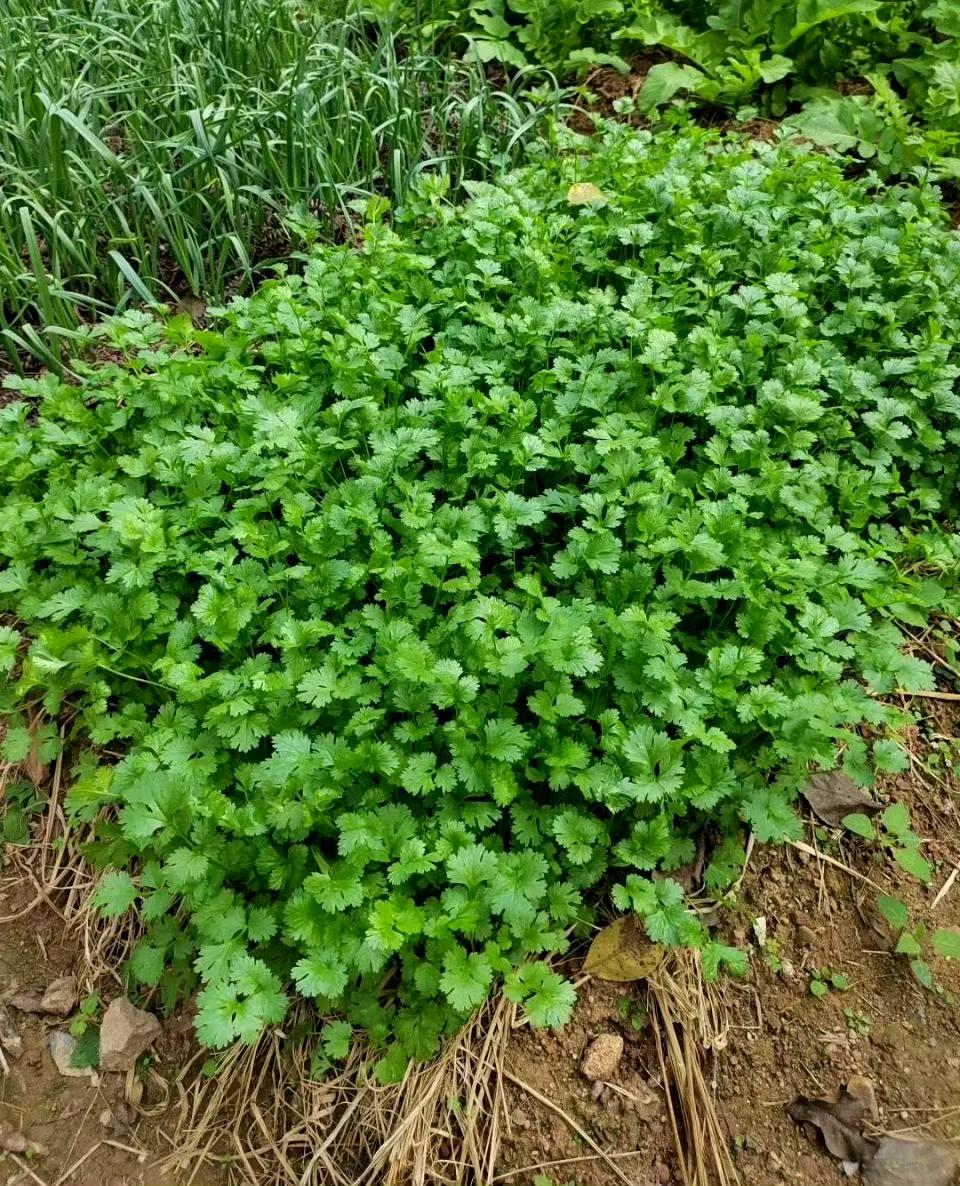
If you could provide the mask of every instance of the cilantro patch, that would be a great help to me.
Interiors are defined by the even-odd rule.
[[[73,771],[70,810],[98,832],[89,856],[108,869],[97,899],[108,914],[138,909],[146,931],[130,972],[171,999],[200,982],[198,1033],[212,1047],[255,1036],[300,992],[345,1019],[326,1035],[325,1059],[342,1059],[354,1033],[383,1049],[378,1075],[396,1079],[501,982],[536,1024],[562,1024],[573,1005],[573,989],[542,963],[602,899],[638,912],[655,942],[706,944],[705,967],[737,962],[737,953],[710,944],[668,873],[691,859],[700,830],[723,838],[706,884],[720,888],[738,866],[738,835],[777,840],[797,830],[792,803],[808,769],[848,762],[860,782],[871,775],[860,724],[882,738],[877,763],[897,769],[896,716],[876,694],[931,687],[931,668],[903,652],[895,617],[958,616],[957,541],[947,527],[957,495],[960,240],[946,229],[933,192],[909,187],[874,195],[820,156],[680,130],[663,139],[614,127],[474,191],[466,207],[453,207],[430,178],[393,225],[369,224],[361,247],[320,249],[300,277],[282,278],[218,314],[214,331],[129,313],[106,332],[127,361],[88,369],[79,387],[48,376],[19,383],[25,398],[0,409],[0,607],[23,635],[4,627],[5,710],[15,731],[21,705],[38,703],[93,745]],[[572,207],[568,187],[588,178],[608,201]]]

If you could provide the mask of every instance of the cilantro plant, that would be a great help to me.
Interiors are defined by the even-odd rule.
[[[301,993],[347,1024],[326,1031],[324,1057],[335,1062],[357,1034],[382,1051],[381,1078],[402,1074],[408,1058],[424,1056],[501,982],[537,1025],[564,1021],[574,990],[544,963],[604,895],[641,916],[652,941],[702,945],[708,971],[743,956],[709,941],[667,873],[692,859],[698,832],[727,837],[712,881],[721,885],[745,825],[763,842],[797,834],[793,801],[811,766],[870,774],[859,724],[892,742],[899,719],[882,694],[933,686],[929,665],[902,652],[896,612],[957,614],[957,539],[941,524],[956,502],[960,242],[944,227],[935,192],[903,187],[875,196],[824,158],[787,147],[756,147],[687,128],[664,140],[616,126],[590,141],[573,138],[455,207],[430,177],[391,227],[372,217],[359,247],[319,249],[303,271],[217,313],[211,331],[131,313],[104,331],[122,361],[89,368],[79,387],[48,376],[14,383],[23,396],[0,410],[0,607],[9,614],[7,715],[40,707],[90,746],[72,771],[71,811],[98,831],[88,855],[107,869],[98,898],[105,912],[137,911],[146,931],[130,971],[171,998],[200,980],[198,1035],[211,1046],[254,1037]],[[595,185],[596,201],[568,203],[571,184]]]

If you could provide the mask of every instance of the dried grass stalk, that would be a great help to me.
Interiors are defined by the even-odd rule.
[[[727,1138],[717,1114],[713,1092],[704,1072],[704,1059],[725,1048],[728,1033],[723,1005],[717,988],[704,980],[697,951],[676,951],[658,970],[648,983],[648,1007],[667,1097],[668,1114],[685,1186],[730,1186],[741,1181],[729,1153]]]

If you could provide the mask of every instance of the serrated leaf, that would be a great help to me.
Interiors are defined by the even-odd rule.
[[[933,934],[931,942],[934,949],[939,955],[952,959],[960,960],[960,928],[952,927],[950,928],[939,928]]]
[[[881,815],[881,820],[885,828],[895,836],[902,836],[910,831],[909,812],[906,806],[900,803],[894,803],[884,809]]]
[[[137,983],[153,987],[159,983],[165,967],[165,954],[163,949],[153,946],[146,942],[141,941],[134,950],[130,959],[130,971]]]
[[[894,949],[897,954],[905,954],[911,956],[918,956],[922,954],[922,947],[914,935],[907,931],[900,936]]]
[[[862,813],[855,813],[844,816],[841,822],[844,827],[851,832],[869,840],[876,840],[876,829],[868,816]]]
[[[910,918],[908,908],[900,899],[880,893],[877,900],[879,910],[890,926],[897,930],[902,930],[909,926]]]
[[[459,947],[455,947],[446,953],[443,963],[443,972],[440,979],[440,987],[451,1004],[458,1012],[464,1013],[480,1005],[486,998],[492,978],[492,967],[485,956],[475,952],[468,953]]]
[[[91,901],[105,916],[111,917],[123,914],[133,905],[139,895],[139,890],[129,874],[122,871],[115,871],[105,875],[92,896]]]
[[[925,884],[929,884],[932,878],[933,871],[929,862],[914,849],[900,848],[894,848],[893,853],[894,859],[904,870]]]

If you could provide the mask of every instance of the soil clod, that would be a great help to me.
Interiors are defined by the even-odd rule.
[[[581,1064],[581,1072],[586,1078],[596,1081],[607,1081],[614,1077],[623,1054],[624,1042],[621,1035],[612,1033],[600,1035],[591,1042],[585,1051]]]

